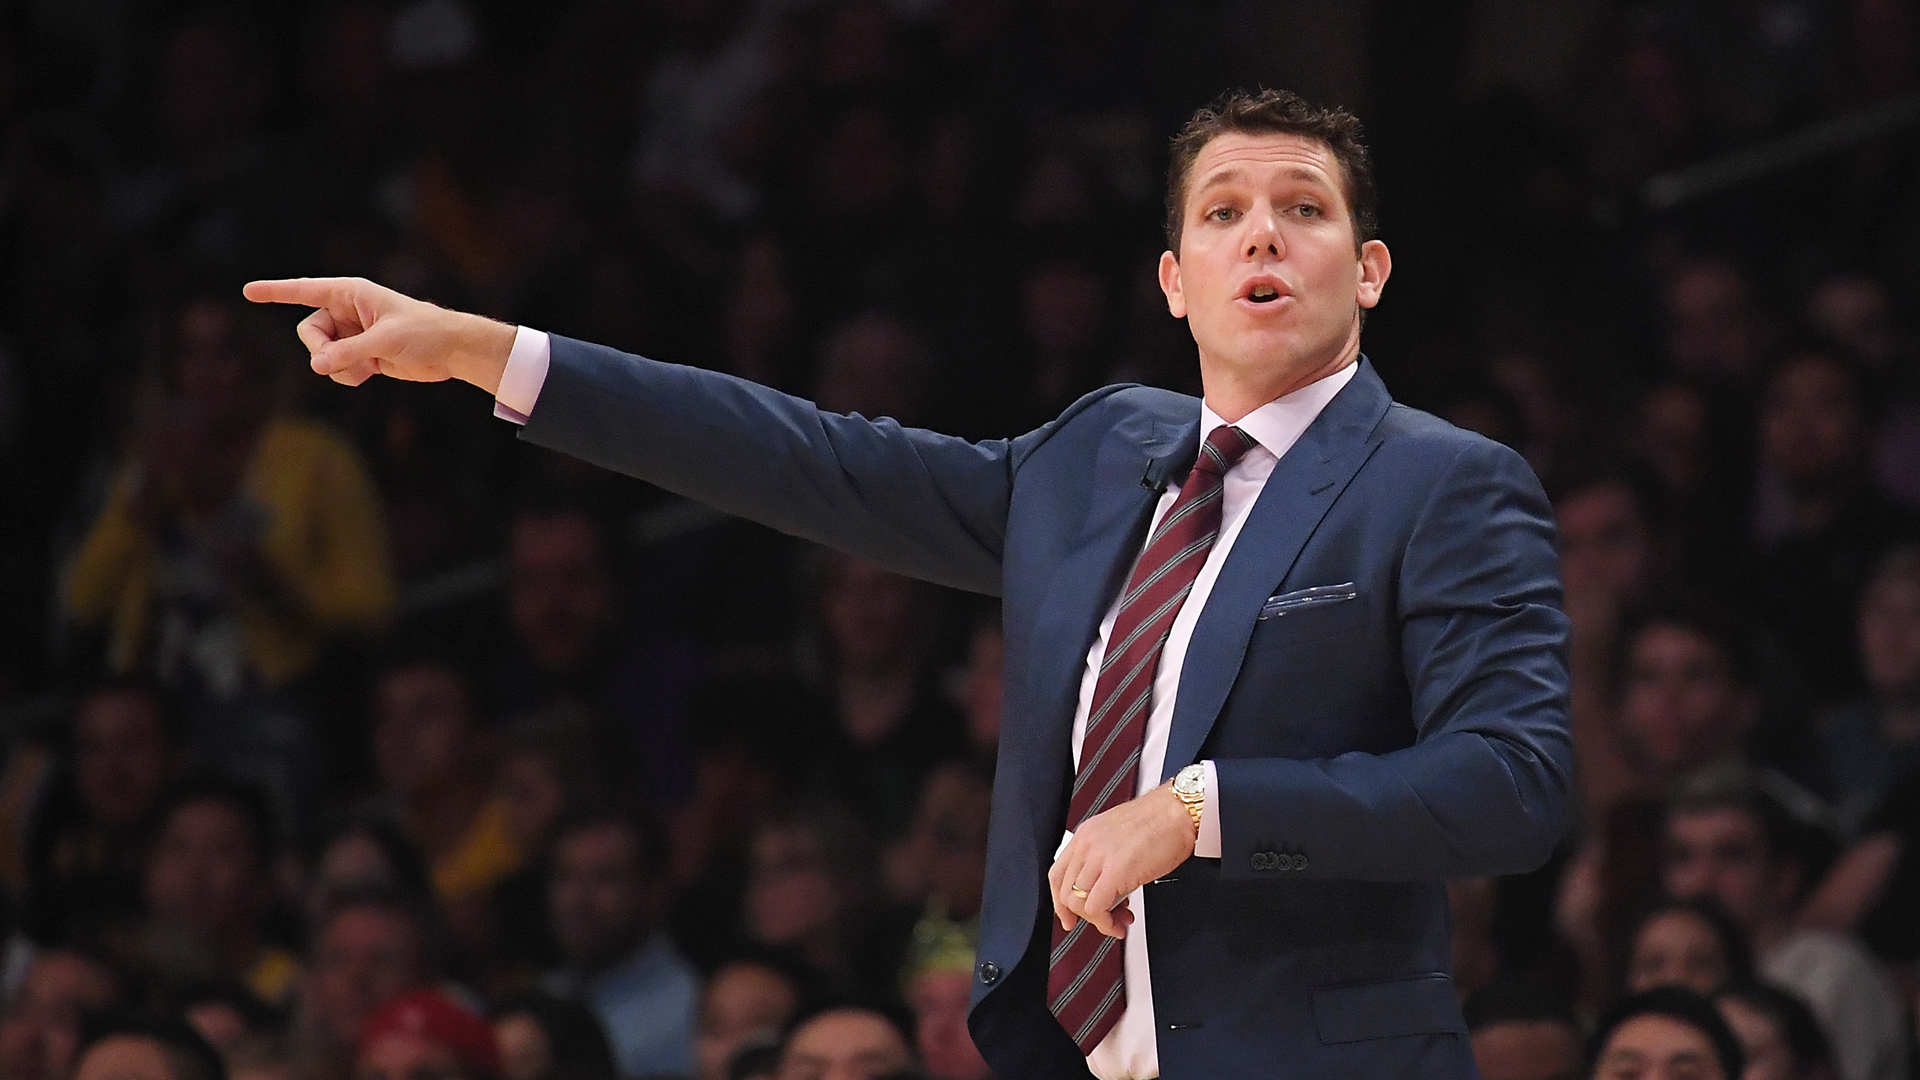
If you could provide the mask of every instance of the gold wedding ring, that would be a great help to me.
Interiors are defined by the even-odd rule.
[[[1069,890],[1071,894],[1080,899],[1087,899],[1089,894],[1086,890],[1076,887],[1070,887]]]

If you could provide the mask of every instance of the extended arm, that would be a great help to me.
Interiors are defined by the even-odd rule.
[[[1502,447],[1478,442],[1456,457],[1422,512],[1408,543],[1399,579],[1402,651],[1416,731],[1415,745],[1382,756],[1355,752],[1323,760],[1218,759],[1223,877],[1254,877],[1253,856],[1265,850],[1306,857],[1285,879],[1432,880],[1530,871],[1545,861],[1563,833],[1571,798],[1572,754],[1568,726],[1567,621],[1562,613],[1550,508],[1523,459]]]

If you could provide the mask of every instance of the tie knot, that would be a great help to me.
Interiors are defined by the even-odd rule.
[[[1216,476],[1224,476],[1248,449],[1256,444],[1254,439],[1236,426],[1223,424],[1212,431],[1202,446],[1194,467]]]

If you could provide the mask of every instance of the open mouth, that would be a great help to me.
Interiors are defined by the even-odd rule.
[[[1247,295],[1247,299],[1252,302],[1258,304],[1270,303],[1279,299],[1281,294],[1274,285],[1264,284],[1257,284],[1250,289]]]

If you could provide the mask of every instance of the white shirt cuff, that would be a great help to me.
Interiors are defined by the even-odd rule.
[[[494,416],[524,426],[535,407],[549,369],[551,354],[549,334],[524,326],[519,326],[496,395]]]
[[[1201,761],[1205,776],[1204,797],[1202,811],[1194,853],[1196,857],[1222,858],[1221,828],[1218,809],[1217,774],[1214,762],[1210,759]]]

